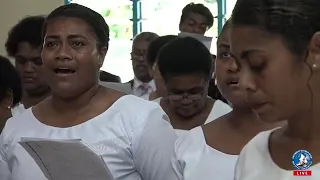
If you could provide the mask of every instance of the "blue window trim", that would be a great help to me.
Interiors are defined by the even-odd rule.
[[[225,15],[226,17],[226,1],[228,0],[217,0],[218,15],[217,20],[218,18],[218,34],[220,34],[222,30],[224,24],[226,20]]]
[[[132,19],[129,19],[132,21],[133,27],[133,37],[142,32],[142,2],[139,0],[129,0],[132,1]]]
[[[71,3],[72,0],[64,0],[64,4],[68,4]]]
[[[142,32],[142,4],[141,0],[129,0],[132,1],[132,19],[129,19],[132,21],[133,27],[133,37]],[[225,18],[226,12],[226,1],[228,0],[217,0],[218,14],[218,18],[217,16],[218,22],[218,33],[220,34],[221,31],[224,24],[226,20]],[[64,0],[64,3],[67,4],[71,3],[72,0]]]
[[[129,0],[132,1],[132,19],[129,19],[132,21],[133,27],[133,37],[142,32],[142,4],[140,0]],[[64,0],[64,4],[68,4],[71,3],[72,0]]]

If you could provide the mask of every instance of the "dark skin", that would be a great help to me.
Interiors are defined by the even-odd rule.
[[[4,127],[7,120],[7,118],[8,120],[11,116],[12,118],[11,109],[13,105],[13,93],[11,89],[10,88],[7,92],[7,96],[3,99],[1,100],[0,105],[0,133]]]
[[[194,33],[204,35],[207,30],[209,29],[208,24],[206,17],[200,14],[191,12],[192,13],[189,13],[186,19],[180,24],[179,29],[181,32]]]
[[[165,88],[165,83],[157,65],[157,62],[155,62],[154,66],[152,68],[153,79],[155,83],[156,89],[156,91],[152,92],[149,97],[149,100],[153,100],[158,98],[161,97],[165,97],[167,95],[166,86]]]
[[[214,104],[215,100],[207,96],[208,81],[205,80],[204,76],[197,74],[192,74],[190,75],[184,75],[171,77],[167,80],[166,85],[168,91],[168,95],[188,95],[201,94],[199,100],[191,101],[186,98],[177,101],[173,101],[167,97],[161,99],[160,104],[169,117],[172,125],[175,129],[189,130],[193,128],[204,124],[210,113]]]
[[[232,47],[231,51],[235,56],[241,68],[241,85],[245,88],[248,101],[254,110],[261,119],[267,122],[276,122],[282,119],[287,119],[288,125],[280,129],[274,131],[269,138],[269,152],[274,162],[281,168],[287,170],[294,170],[291,161],[292,156],[297,150],[304,149],[310,152],[313,157],[313,161],[312,166],[320,162],[320,137],[319,133],[320,123],[319,119],[320,113],[317,108],[320,106],[320,96],[319,92],[320,88],[319,80],[320,76],[318,69],[320,66],[320,33],[315,33],[310,42],[306,54],[300,56],[293,54],[280,37],[266,32],[253,27],[239,26],[232,29],[231,37],[232,35],[231,43]],[[297,104],[297,97],[303,97],[298,100]]]
[[[155,91],[151,93],[149,97],[150,102],[151,101],[156,99],[160,97],[157,93],[156,91]]]
[[[18,50],[15,56],[15,63],[17,71],[21,77],[23,89],[23,96],[21,102],[26,108],[28,108],[39,103],[50,95],[50,89],[44,78],[44,69],[42,64],[41,53],[41,47],[35,47],[31,46],[28,42],[20,42],[18,46]]]
[[[123,93],[103,87],[99,85],[99,70],[102,65],[107,51],[107,47],[97,47],[97,39],[95,34],[86,22],[78,18],[60,17],[49,21],[47,28],[42,56],[46,74],[47,82],[49,82],[52,90],[52,96],[41,102],[32,109],[34,114],[38,120],[47,125],[57,127],[71,127],[85,122],[97,116],[105,111],[117,100],[124,95]],[[54,71],[56,68],[63,66],[72,67],[76,73],[64,74],[59,74]]]
[[[151,76],[149,67],[147,63],[146,56],[148,45],[149,47],[150,42],[143,40],[135,40],[133,43],[132,48],[131,57],[134,74],[136,78],[145,83],[147,83],[151,81],[152,80],[152,76]]]
[[[243,147],[257,134],[262,131],[269,130],[279,126],[282,124],[274,123],[267,123],[259,120],[256,114],[252,111],[250,106],[246,103],[244,90],[239,88],[239,70],[235,61],[230,54],[230,44],[229,33],[230,29],[226,28],[221,34],[217,42],[217,54],[215,74],[217,79],[217,85],[220,91],[223,95],[233,106],[233,110],[229,113],[203,126],[203,129],[207,144],[211,147],[226,154],[239,155]],[[232,143],[229,142],[232,138]]]

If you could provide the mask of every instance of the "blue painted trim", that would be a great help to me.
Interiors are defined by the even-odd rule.
[[[131,0],[132,2],[132,19],[130,19],[133,23],[133,37],[142,32],[142,4],[140,0]]]
[[[218,18],[217,16],[218,22],[218,33],[219,35],[222,30],[224,24],[226,20],[225,18],[226,12],[226,1],[228,0],[217,0],[218,12]]]
[[[72,0],[64,0],[64,4],[68,4],[71,3]]]
[[[142,32],[142,4],[140,0],[129,0],[132,1],[132,19],[130,19],[133,23],[133,37]],[[64,0],[64,3],[67,4],[71,3],[73,1],[71,0]]]

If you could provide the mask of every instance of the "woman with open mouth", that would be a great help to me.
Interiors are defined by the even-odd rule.
[[[174,180],[174,173],[170,165],[170,159],[174,153],[174,143],[177,137],[172,127],[168,122],[168,117],[158,104],[143,100],[131,95],[126,95],[118,91],[99,86],[99,76],[101,67],[108,49],[109,41],[109,28],[102,16],[89,8],[76,4],[68,4],[57,8],[48,15],[43,29],[44,41],[42,52],[43,65],[46,70],[45,77],[52,91],[52,96],[33,107],[18,115],[9,119],[0,137],[0,180],[38,180],[55,179],[54,177],[48,178],[32,157],[19,144],[22,138],[38,138],[48,140],[70,140],[79,139],[93,151],[102,158],[109,168],[115,180],[161,180],[166,179]],[[93,177],[83,177],[83,179],[94,180]],[[60,167],[55,166],[55,170],[59,172]],[[97,177],[96,179],[103,179],[107,177]]]

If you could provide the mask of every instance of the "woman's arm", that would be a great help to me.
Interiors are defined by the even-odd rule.
[[[177,136],[172,126],[168,122],[168,116],[164,112],[159,105],[157,105],[148,112],[146,124],[141,129],[134,132],[133,139],[133,156],[137,171],[141,174],[143,180],[179,180],[171,164],[171,160],[174,156],[174,144],[177,138]]]

